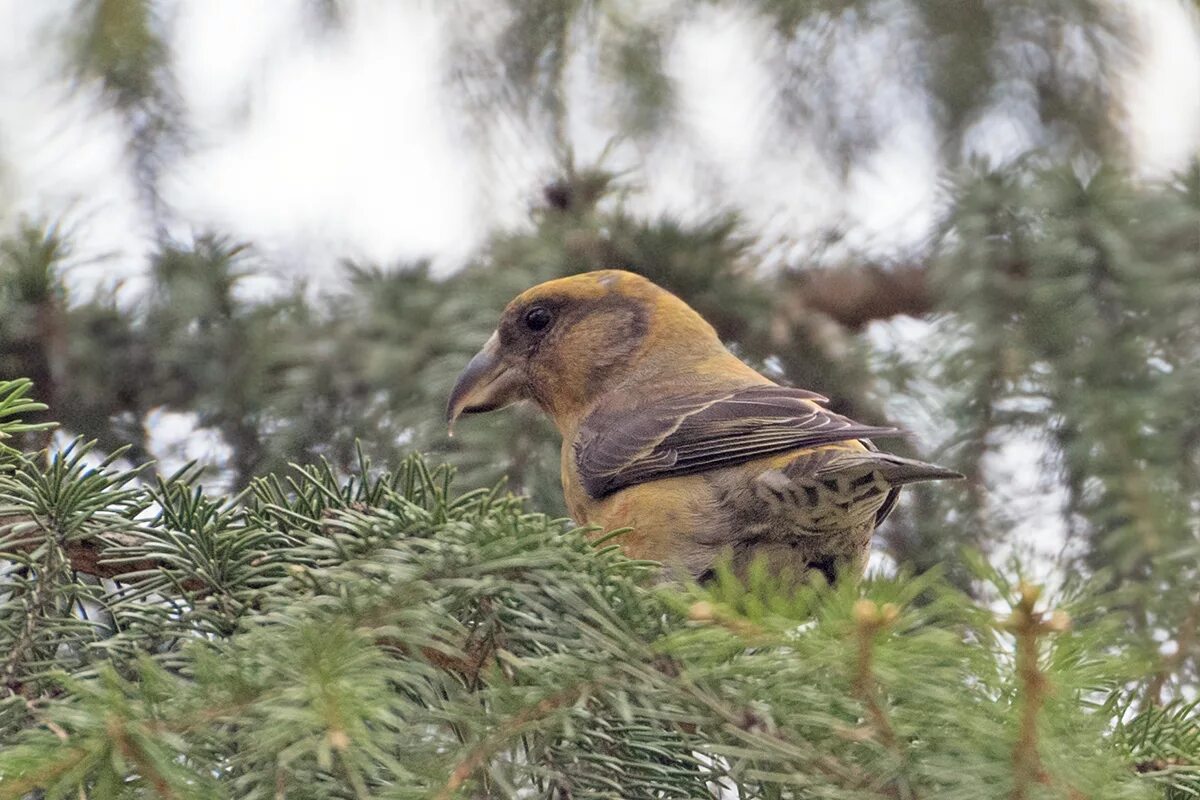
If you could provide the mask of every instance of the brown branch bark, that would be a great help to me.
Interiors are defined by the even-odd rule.
[[[901,315],[918,316],[930,313],[937,307],[926,267],[922,265],[902,265],[889,268],[873,266],[825,268],[798,272],[790,279],[790,286],[795,300],[807,309],[820,312],[850,330],[858,330],[870,322]]]
[[[93,533],[86,538],[73,538],[61,544],[72,571],[104,579],[121,580],[123,576],[142,571],[164,568],[166,564],[154,558],[115,561],[116,553],[110,552],[112,547],[137,545],[139,539],[131,534],[117,531]],[[17,554],[25,554],[33,551],[44,541],[44,537],[31,534],[0,545],[2,552]],[[0,518],[0,534],[26,519],[11,516]],[[202,583],[193,579],[183,581],[183,587],[193,591],[202,588]]]
[[[106,549],[104,540],[98,537],[70,541],[64,546],[72,569],[77,572],[101,578],[118,580],[124,575],[140,571],[157,569],[162,566],[161,562],[149,558],[117,563],[105,562]],[[123,534],[108,534],[108,538],[118,538]]]

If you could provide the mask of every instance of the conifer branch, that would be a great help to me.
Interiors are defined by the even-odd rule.
[[[493,754],[505,746],[508,741],[524,732],[528,727],[562,708],[574,703],[586,693],[600,687],[603,682],[595,681],[568,688],[541,700],[504,721],[496,733],[471,749],[453,768],[445,784],[435,796],[435,800],[450,800],[455,794]]]
[[[137,547],[142,543],[138,536],[130,533],[114,530],[91,530],[75,536],[58,545],[70,570],[77,573],[103,579],[119,581],[132,575],[167,568],[167,563],[153,558],[137,558],[119,557],[112,551],[117,548]],[[41,537],[23,536],[3,543],[6,551],[13,554],[26,554],[34,552],[46,540]],[[19,515],[11,515],[6,517],[0,517],[0,532],[11,530],[16,526],[32,522],[39,525],[33,518]],[[187,578],[180,583],[186,589],[196,591],[203,588],[203,582],[195,578]]]
[[[119,753],[136,767],[138,774],[151,785],[157,797],[163,800],[174,800],[178,797],[167,778],[162,774],[142,747],[131,737],[122,719],[114,718],[107,723],[107,733]]]
[[[853,618],[855,626],[856,656],[852,687],[853,694],[865,706],[869,720],[871,732],[901,766],[907,760],[886,710],[880,701],[880,690],[874,674],[874,656],[877,637],[899,618],[899,608],[893,603],[878,604],[870,600],[860,599],[853,605]],[[899,800],[912,800],[917,796],[909,783],[901,773],[891,786]]]
[[[899,609],[893,604],[887,603],[880,606],[872,601],[863,599],[856,602],[853,609],[855,626],[856,656],[853,684],[853,692],[865,706],[873,728],[881,743],[898,755],[896,736],[886,712],[879,701],[878,690],[874,677],[873,662],[875,638],[898,619]]]
[[[48,760],[33,770],[17,778],[7,778],[0,783],[0,800],[21,800],[40,788],[51,784],[57,779],[75,769],[92,754],[84,747],[69,747],[56,751],[52,760]]]
[[[1012,755],[1014,776],[1012,800],[1027,800],[1034,784],[1050,784],[1053,780],[1044,770],[1039,750],[1039,718],[1050,689],[1048,678],[1039,665],[1040,638],[1048,633],[1065,631],[1071,622],[1065,612],[1058,611],[1049,616],[1034,609],[1042,591],[1038,587],[1022,581],[1018,590],[1018,601],[1004,626],[1016,637],[1016,670],[1021,708],[1017,738]]]
[[[25,612],[21,630],[4,661],[0,675],[0,685],[13,690],[16,685],[15,679],[21,663],[29,649],[34,646],[38,624],[45,614],[45,609],[49,605],[54,585],[55,575],[59,571],[60,547],[56,541],[48,541],[45,556],[37,568],[38,572],[32,595],[25,599]]]
[[[1200,633],[1200,597],[1191,602],[1175,636],[1176,647],[1174,651],[1162,658],[1158,669],[1154,674],[1147,688],[1146,697],[1147,703],[1151,705],[1161,705],[1163,701],[1163,692],[1173,673],[1183,665],[1196,647]]]

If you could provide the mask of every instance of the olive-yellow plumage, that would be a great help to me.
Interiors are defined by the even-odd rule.
[[[618,540],[627,555],[660,561],[670,570],[704,578],[723,557],[738,571],[760,558],[774,571],[799,576],[816,569],[831,577],[837,569],[862,569],[874,528],[891,509],[900,486],[908,482],[959,477],[949,470],[877,451],[869,438],[898,434],[895,429],[865,426],[826,410],[819,394],[780,386],[739,360],[722,343],[713,328],[680,298],[628,271],[604,270],[551,281],[528,290],[509,303],[494,334],[458,379],[447,408],[451,423],[462,413],[489,412],[519,400],[532,400],[550,416],[562,435],[562,481],[567,508],[577,521],[604,529],[633,528]]]

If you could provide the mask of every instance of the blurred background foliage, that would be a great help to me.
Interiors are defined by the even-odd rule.
[[[0,378],[30,377],[66,436],[80,435],[134,463],[166,457],[156,432],[170,414],[219,444],[209,479],[236,491],[289,464],[326,459],[340,475],[354,471],[360,448],[379,463],[419,450],[458,466],[460,487],[506,485],[548,515],[562,513],[556,434],[531,408],[464,422],[449,439],[442,407],[451,383],[512,296],[538,281],[590,269],[618,267],[646,274],[696,306],[738,353],[780,380],[827,394],[835,409],[869,423],[892,423],[915,431],[913,451],[966,473],[967,484],[913,489],[878,540],[887,561],[919,574],[937,565],[965,592],[983,591],[962,552],[1006,556],[1020,539],[1054,538],[1058,579],[1112,591],[1128,632],[1150,653],[1144,700],[1194,696],[1200,675],[1200,333],[1200,161],[1162,179],[1147,179],[1132,158],[1124,78],[1152,42],[1138,41],[1125,4],[1096,0],[678,0],[648,4],[612,0],[462,1],[446,4],[445,92],[473,146],[500,159],[513,132],[554,153],[555,171],[536,190],[525,224],[494,231],[474,256],[447,274],[424,262],[377,264],[346,260],[319,286],[298,279],[271,293],[253,290],[256,278],[287,271],[254,246],[220,231],[191,233],[161,192],[164,167],[190,147],[187,119],[173,84],[169,4],[138,0],[80,0],[57,47],[79,85],[99,88],[126,128],[130,166],[155,237],[144,269],[148,286],[132,303],[113,289],[71,285],[66,267],[80,258],[67,225],[7,215],[0,252]],[[814,148],[845,175],[869,162],[906,114],[929,121],[940,182],[938,222],[917,252],[865,253],[845,244],[851,230],[822,231],[811,241],[779,241],[775,231],[754,229],[732,208],[688,217],[640,213],[638,173],[574,158],[572,60],[582,59],[617,146],[650,155],[687,144],[669,63],[675,37],[697,16],[715,7],[752,21],[763,33],[758,57],[772,78],[760,101],[773,149]],[[1054,519],[1029,522],[1003,501],[1005,477],[1016,474],[1062,498]],[[336,36],[356,4],[329,0],[305,6],[321,36]],[[21,433],[29,447],[51,442],[47,432]]]

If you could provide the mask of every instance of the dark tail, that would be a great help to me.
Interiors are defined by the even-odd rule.
[[[891,485],[896,486],[925,481],[963,479],[963,475],[955,471],[932,464],[881,452],[863,452],[840,455],[831,461],[818,472],[818,477],[823,478],[849,474],[877,472]]]

